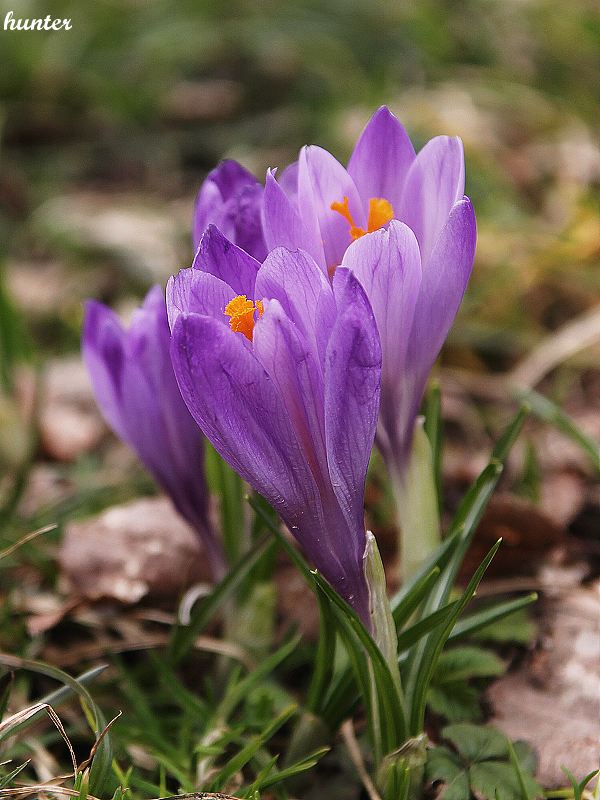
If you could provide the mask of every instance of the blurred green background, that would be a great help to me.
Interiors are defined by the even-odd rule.
[[[595,0],[477,0],[361,3],[351,0],[246,3],[203,0],[108,0],[49,2],[1,2],[2,21],[10,8],[17,17],[71,17],[72,30],[46,33],[0,31],[0,117],[2,121],[2,231],[8,257],[22,262],[19,276],[9,264],[8,284],[18,301],[26,301],[28,268],[35,274],[36,299],[29,311],[45,317],[43,348],[77,344],[81,295],[97,293],[111,300],[129,279],[141,289],[191,260],[187,238],[193,197],[204,174],[223,156],[237,157],[260,176],[267,166],[285,165],[303,143],[317,141],[345,160],[358,133],[375,107],[386,102],[405,123],[418,146],[436,133],[459,134],[466,144],[468,192],[474,200],[480,231],[477,266],[454,342],[466,348],[459,358],[469,366],[504,370],[545,333],[600,299],[598,184],[600,179],[599,124],[600,10]],[[79,281],[70,271],[84,269],[89,276]],[[52,282],[71,287],[65,297]],[[39,273],[30,262],[46,262]],[[49,297],[40,297],[45,280]]]
[[[384,102],[402,119],[418,148],[437,133],[461,135],[466,150],[467,186],[478,216],[478,248],[472,281],[443,355],[444,379],[461,374],[466,386],[444,395],[446,502],[451,508],[485,461],[511,391],[505,376],[538,345],[569,322],[600,306],[600,6],[597,0],[397,0],[361,3],[356,0],[228,0],[0,0],[0,536],[10,542],[46,523],[58,523],[60,529],[30,543],[0,590],[0,650],[22,652],[73,669],[82,657],[50,636],[31,637],[24,619],[61,612],[56,550],[63,524],[154,489],[148,477],[100,421],[78,353],[84,299],[95,296],[127,314],[151,284],[190,264],[192,204],[203,176],[223,157],[238,158],[260,178],[268,166],[285,166],[306,142],[319,142],[344,162],[369,115]],[[570,524],[573,533],[597,542],[599,497],[585,457],[544,432],[521,447],[507,484],[529,500],[542,501],[545,514],[537,520],[530,505],[517,507],[518,523],[499,510],[483,552],[501,535],[507,537],[506,574],[536,566],[536,560]],[[552,370],[538,387],[597,437],[600,390],[599,344]],[[380,544],[396,540],[384,494],[375,471],[366,501]],[[5,32],[2,22],[10,9],[16,18],[70,17],[73,29],[59,32]]]
[[[343,160],[375,107],[386,102],[407,126],[417,146],[436,133],[459,134],[466,145],[467,191],[474,200],[479,226],[478,257],[471,286],[445,356],[449,363],[480,372],[502,372],[517,363],[541,338],[600,301],[600,239],[599,192],[600,8],[594,0],[432,0],[359,3],[355,0],[313,0],[257,2],[198,0],[95,0],[91,2],[2,1],[1,18],[12,8],[15,17],[62,17],[73,20],[70,32],[21,32],[0,30],[1,214],[4,302],[24,311],[15,346],[29,333],[30,351],[63,353],[78,346],[82,299],[90,294],[117,304],[190,262],[189,230],[193,199],[204,174],[222,157],[236,157],[261,177],[268,166],[284,166],[305,142],[320,142]],[[11,348],[4,344],[4,360],[11,357]]]

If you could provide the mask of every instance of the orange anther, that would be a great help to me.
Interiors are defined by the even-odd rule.
[[[258,311],[260,319],[264,312],[263,302],[259,301],[254,302],[247,299],[246,295],[238,295],[229,302],[225,308],[224,314],[230,317],[230,326],[233,331],[242,333],[248,339],[252,341],[255,322],[255,312]]]
[[[390,202],[383,198],[371,198],[369,201],[369,208],[367,226],[366,232],[363,228],[356,226],[349,208],[349,202],[348,197],[344,197],[343,202],[336,201],[331,204],[330,208],[344,217],[350,225],[349,233],[354,240],[361,237],[382,227],[394,218],[394,209]]]

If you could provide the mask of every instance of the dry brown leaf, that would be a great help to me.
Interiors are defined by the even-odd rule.
[[[534,575],[541,564],[555,546],[563,541],[565,534],[564,529],[558,525],[537,506],[526,500],[507,493],[497,493],[491,500],[477,531],[472,545],[463,564],[461,575],[464,579],[469,579],[493,544],[501,537],[503,542],[487,573],[489,577],[524,575]]]
[[[42,448],[47,455],[60,461],[72,461],[98,444],[106,432],[106,428],[97,409],[87,372],[80,356],[52,360],[44,371],[39,423]]]
[[[164,598],[177,597],[185,588],[193,583],[210,580],[210,571],[198,537],[174,510],[169,500],[163,497],[141,499],[126,504],[115,506],[88,520],[68,524],[59,553],[59,563],[61,572],[72,592],[81,597],[92,600],[107,598],[126,603],[134,603],[145,597]]]
[[[538,778],[542,784],[549,787],[564,784],[565,780],[561,765],[568,767],[579,778],[598,767],[600,756],[600,580],[590,587],[572,586],[546,606],[547,634],[542,638],[541,647],[522,669],[499,680],[490,688],[489,695],[495,715],[491,722],[513,739],[525,739],[535,747],[539,755]]]

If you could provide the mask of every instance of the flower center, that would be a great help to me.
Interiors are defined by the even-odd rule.
[[[248,300],[246,295],[238,295],[231,300],[225,308],[224,314],[230,317],[230,328],[235,332],[240,332],[248,339],[252,341],[255,322],[255,312],[258,311],[260,319],[264,312],[263,302],[257,300],[255,304],[252,300]]]
[[[354,240],[361,237],[382,227],[394,218],[394,210],[392,204],[384,198],[370,198],[366,232],[363,228],[356,226],[349,208],[349,202],[348,197],[344,197],[343,202],[336,201],[331,204],[330,209],[342,215],[348,222],[350,226],[350,234]]]

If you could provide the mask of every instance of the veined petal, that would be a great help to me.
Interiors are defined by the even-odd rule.
[[[172,330],[177,319],[181,314],[194,313],[212,317],[225,325],[229,325],[229,318],[225,315],[224,310],[227,305],[237,294],[232,287],[212,274],[192,268],[179,270],[177,275],[170,278],[167,285],[166,295],[169,324]]]
[[[347,249],[342,266],[350,268],[363,287],[369,299],[377,324],[381,341],[382,357],[382,385],[398,385],[398,379],[402,372],[417,299],[421,283],[421,264],[418,243],[412,230],[402,223],[395,220],[390,223],[388,230],[381,229],[358,239]]]
[[[277,299],[266,300],[264,314],[255,327],[253,343],[255,354],[278,391],[287,412],[306,461],[310,468],[323,498],[331,493],[327,464],[327,457],[325,445],[323,375],[314,350],[307,339],[288,317]]]
[[[164,296],[161,287],[155,286],[149,292],[143,304],[133,315],[130,326],[125,330],[114,313],[98,303],[88,303],[83,336],[83,352],[100,409],[115,432],[134,449],[145,466],[170,497],[178,511],[196,530],[204,543],[215,577],[222,575],[224,564],[222,548],[209,522],[207,492],[204,476],[204,449],[200,431],[186,408],[177,385],[169,353],[170,335]]]
[[[321,367],[316,362],[312,349],[297,327],[287,316],[277,300],[265,301],[265,312],[255,327],[254,351],[276,387],[284,404],[305,460],[318,488],[318,503],[297,522],[297,536],[311,560],[342,596],[346,598],[365,620],[368,594],[362,567],[365,534],[363,516],[364,478],[360,491],[352,497],[350,508],[345,493],[342,501],[331,475],[331,458],[336,469],[336,452],[328,451],[325,439],[325,397]]]
[[[254,176],[234,160],[227,160],[220,163],[206,178],[197,197],[194,215],[193,235],[194,247],[197,248],[203,233],[209,224],[214,224],[232,241],[257,258],[262,260],[267,253],[262,232],[261,215],[262,197],[263,189]]]
[[[218,452],[239,474],[277,509],[287,523],[294,526],[306,511],[319,506],[318,492],[297,441],[286,411],[278,392],[251,350],[244,345],[245,338],[232,332],[212,318],[192,314],[179,316],[173,329],[171,351],[174,369],[182,395],[191,414]]]
[[[452,208],[449,217],[436,242],[428,263],[424,265],[421,291],[416,307],[407,355],[407,371],[403,404],[400,421],[404,440],[409,441],[413,423],[421,401],[428,375],[440,351],[460,306],[472,270],[476,240],[476,220],[470,200],[465,197]]]
[[[367,297],[357,278],[344,266],[336,270],[333,285],[338,311],[338,316],[332,331],[327,350],[325,373],[325,422],[329,470],[334,491],[351,530],[360,532],[359,540],[352,542],[358,558],[362,558],[365,546],[363,512],[363,500],[366,474],[374,438],[379,408],[381,373],[381,347],[375,319]]]
[[[276,179],[273,171],[268,169],[266,177],[263,210],[263,226],[269,251],[279,246],[294,250],[301,248],[311,253],[312,257],[324,268],[323,251],[320,236],[311,236],[311,232],[305,225],[300,216],[298,208]]]
[[[324,261],[316,260],[319,264],[329,270],[341,264],[344,253],[351,241],[348,221],[338,213],[331,209],[331,204],[348,198],[348,208],[356,226],[365,228],[366,216],[358,191],[352,179],[346,170],[328,151],[314,145],[305,147],[301,151],[299,161],[298,184],[298,206],[301,218],[312,239],[322,241]]]
[[[249,297],[253,297],[256,274],[261,264],[254,258],[223,235],[221,231],[213,225],[209,225],[201,239],[192,267],[197,270],[212,274],[230,286],[234,291],[234,295],[243,294]]]
[[[415,158],[415,152],[409,137],[404,128],[395,115],[391,113],[387,107],[381,106],[370,119],[357,142],[348,164],[348,172],[353,179],[363,201],[364,211],[368,213],[368,202],[370,198],[386,198],[394,208],[399,211],[404,184],[409,168]]]
[[[279,178],[279,184],[285,193],[293,202],[297,202],[298,186],[298,161],[293,162],[283,169]]]
[[[122,416],[122,383],[125,358],[125,332],[117,315],[110,309],[98,302],[90,300],[85,303],[85,312],[82,336],[82,353],[92,384],[96,400],[105,419],[122,440],[129,441],[125,423]]]
[[[401,205],[397,210],[397,217],[407,224],[415,233],[420,246],[423,266],[428,261],[437,238],[446,222],[454,204],[463,197],[465,176],[464,157],[462,142],[458,137],[438,136],[429,141],[418,154],[409,170],[405,183]]]
[[[320,366],[324,361],[326,346],[336,314],[334,297],[330,282],[308,253],[297,250],[293,252],[282,248],[277,248],[268,255],[257,276],[256,285],[256,299],[274,299],[278,300],[287,316],[296,324],[311,346]]]
[[[236,198],[228,203],[227,213],[233,227],[233,233],[232,240],[245,251],[259,261],[262,261],[268,252],[264,238],[262,226],[262,207],[264,195],[264,187],[256,181],[255,184],[244,187],[239,193]]]

